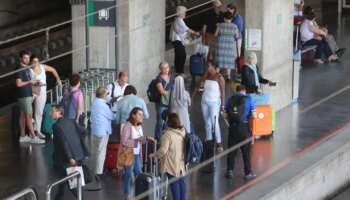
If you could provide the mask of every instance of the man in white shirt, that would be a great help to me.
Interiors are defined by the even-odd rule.
[[[129,84],[127,83],[128,81],[128,72],[126,71],[121,71],[118,76],[118,79],[114,82],[108,85],[107,87],[109,94],[106,101],[110,106],[111,110],[115,113],[117,110],[117,106],[116,102],[120,100],[121,99],[125,89]]]

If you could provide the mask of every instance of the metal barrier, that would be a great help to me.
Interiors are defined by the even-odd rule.
[[[78,177],[77,184],[77,198],[78,200],[82,200],[82,177],[79,171],[76,171],[61,179],[53,183],[48,185],[47,187],[46,196],[46,200],[51,200],[51,191],[53,187],[67,181],[72,178],[77,177]]]
[[[39,199],[37,197],[37,193],[35,189],[31,187],[28,187],[10,196],[3,199],[4,200],[15,200],[28,194],[32,194],[32,197],[34,197],[34,199],[32,198],[30,199],[35,200]]]

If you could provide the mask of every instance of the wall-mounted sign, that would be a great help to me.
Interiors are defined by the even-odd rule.
[[[113,1],[89,1],[88,4],[88,8],[89,14],[96,13],[92,15],[89,15],[89,26],[107,26],[114,27],[115,25],[115,9],[116,11],[115,2]]]
[[[261,29],[246,29],[246,34],[245,42],[246,50],[253,50],[260,51],[261,49]]]

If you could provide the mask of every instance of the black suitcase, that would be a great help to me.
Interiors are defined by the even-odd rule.
[[[168,180],[166,175],[165,174],[161,176],[160,176],[158,163],[158,159],[156,158],[148,159],[148,156],[151,153],[147,150],[152,147],[153,151],[150,152],[156,153],[156,148],[157,142],[151,143],[147,141],[145,145],[145,148],[144,155],[148,155],[143,158],[145,162],[144,165],[144,169],[145,173],[142,173],[137,176],[135,182],[135,196],[141,195],[145,192],[149,191],[149,193],[144,197],[140,199],[145,200],[158,200],[165,199],[167,198]],[[165,183],[164,187],[159,187],[164,183]]]
[[[156,175],[155,171],[158,168],[156,160],[155,162],[156,163],[155,167],[152,167],[153,166],[151,163],[151,169],[153,168],[153,171],[154,172],[148,173],[142,173],[137,176],[135,182],[135,196],[137,196],[142,194],[145,192],[149,191],[149,193],[144,197],[140,199],[143,200],[157,200],[161,199],[160,196],[159,185],[161,184],[161,180],[160,176]]]
[[[18,144],[19,143],[20,131],[19,121],[20,115],[20,107],[17,105],[13,106],[12,109],[11,123],[12,139],[14,144]]]

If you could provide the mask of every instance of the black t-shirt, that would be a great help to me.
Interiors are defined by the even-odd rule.
[[[204,25],[207,25],[207,29],[206,32],[213,34],[214,34],[216,29],[216,25],[219,23],[223,23],[224,21],[223,13],[221,12],[218,14],[217,15],[213,9],[207,14]]]
[[[31,97],[32,95],[32,89],[31,84],[29,84],[21,87],[17,87],[17,98]],[[28,67],[27,69],[20,71],[16,73],[16,79],[20,79],[25,82],[31,80],[30,71],[30,70]],[[17,69],[21,69],[24,67],[22,66],[18,66]]]

